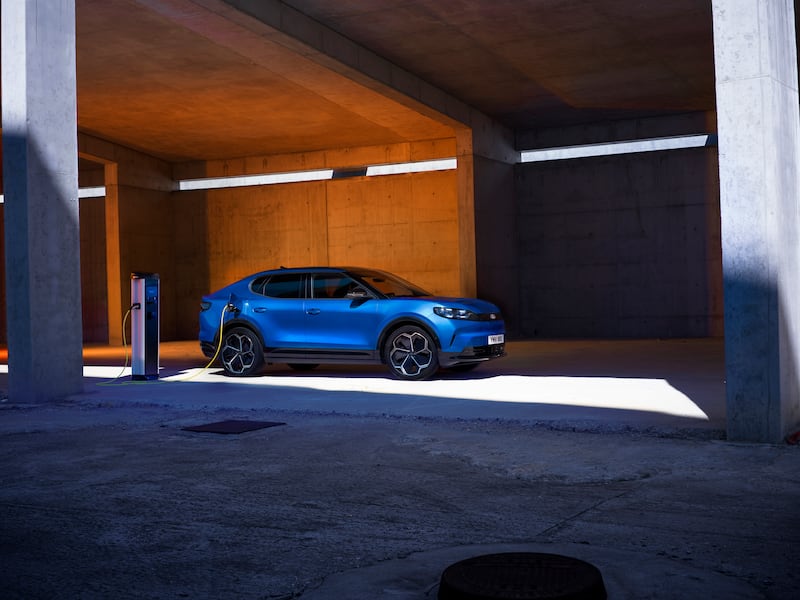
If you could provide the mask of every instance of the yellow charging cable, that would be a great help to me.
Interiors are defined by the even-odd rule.
[[[125,363],[120,372],[116,377],[110,380],[99,382],[98,385],[125,385],[128,383],[115,384],[114,382],[120,379],[124,374],[129,365],[130,355],[127,344],[126,333],[127,321],[135,305],[131,305],[125,314],[122,325],[122,335],[123,345],[125,352]]]
[[[184,382],[188,381],[206,372],[216,360],[220,354],[223,341],[223,335],[222,337],[225,313],[229,310],[230,306],[229,304],[222,309],[218,334],[218,342],[216,350],[213,356],[210,360],[201,370],[186,378],[176,381]]]
[[[160,380],[154,381],[129,381],[116,383],[124,374],[129,365],[130,354],[128,348],[126,333],[127,321],[135,305],[132,305],[125,314],[122,326],[122,332],[123,346],[125,349],[125,363],[120,372],[115,378],[98,383],[97,385],[137,385],[159,383],[169,383]],[[220,354],[223,341],[222,335],[223,331],[225,313],[230,310],[230,305],[226,305],[222,310],[218,334],[218,342],[214,355],[204,367],[192,375],[182,379],[172,380],[175,382],[186,382],[206,372],[213,364]]]

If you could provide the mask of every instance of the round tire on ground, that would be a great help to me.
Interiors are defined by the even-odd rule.
[[[438,352],[435,342],[425,330],[419,327],[410,325],[400,327],[389,336],[384,347],[384,354],[385,360],[393,376],[399,379],[414,380],[428,379],[438,370]]]
[[[263,368],[264,362],[263,351],[257,335],[250,329],[243,327],[235,327],[223,333],[223,341],[220,353],[222,364],[227,375],[238,377],[245,377],[255,375]]]

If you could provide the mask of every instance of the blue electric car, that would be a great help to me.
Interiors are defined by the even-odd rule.
[[[321,267],[317,268],[282,268],[254,274],[202,298],[199,340],[204,353],[209,359],[218,355],[227,375],[250,376],[258,373],[265,363],[286,363],[296,370],[307,370],[326,363],[384,363],[396,378],[417,380],[429,378],[440,368],[466,370],[505,354],[505,332],[503,319],[497,306],[479,299],[437,297],[392,274],[371,269]]]

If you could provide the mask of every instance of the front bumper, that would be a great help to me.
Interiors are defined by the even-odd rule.
[[[489,345],[469,347],[458,353],[443,352],[439,352],[439,365],[445,368],[461,364],[489,361],[506,355],[505,348],[505,343]]]

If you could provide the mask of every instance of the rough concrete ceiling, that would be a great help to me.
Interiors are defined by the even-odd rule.
[[[426,116],[310,59],[299,45],[281,43],[272,29],[241,13],[222,0],[76,0],[77,34],[78,116],[80,130],[174,161],[282,153],[452,137],[451,122]],[[714,86],[710,0],[385,0],[286,0],[287,5],[446,92],[517,130],[611,118],[714,109]]]
[[[77,0],[77,51],[78,122],[80,130],[175,161],[283,153],[451,137],[453,129],[342,78],[267,37],[269,30],[248,18],[245,26],[220,11],[220,3],[185,0]]]
[[[714,110],[714,83],[711,2],[707,0],[418,0],[399,3],[392,0],[358,1],[286,0],[286,3],[513,128],[526,129],[609,118],[673,111]]]

